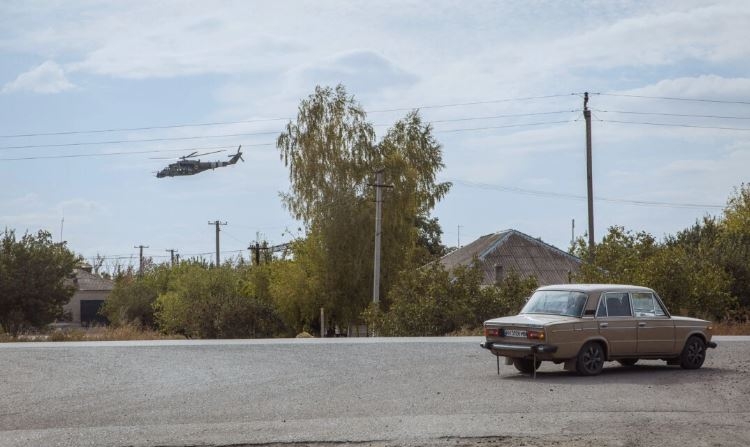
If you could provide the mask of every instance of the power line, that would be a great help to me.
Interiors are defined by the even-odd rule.
[[[132,155],[156,153],[179,152],[202,150],[220,149],[235,148],[235,146],[213,146],[215,147],[191,148],[180,149],[158,150],[134,151],[117,152],[97,153],[72,154],[41,156],[18,157],[14,158],[0,158],[0,161],[19,161],[26,160],[49,159],[78,158],[128,155]]]
[[[60,143],[50,144],[0,147],[0,150],[35,149],[58,147],[65,147],[91,145],[135,143],[183,140],[209,138],[216,138],[276,134],[280,131],[264,132],[202,136],[163,138],[132,140],[119,140],[92,142]],[[552,121],[512,124],[512,125],[489,126],[470,128],[464,128],[440,130],[435,130],[434,133],[450,133],[475,131],[533,126],[559,124],[573,122],[573,120],[563,120],[559,121]],[[74,158],[92,156],[107,156],[124,155],[128,152],[115,152],[102,154],[75,154],[60,156],[49,156],[2,158],[0,161],[8,161],[42,159],[49,158]],[[525,114],[517,114],[504,116],[500,115],[493,117],[472,117],[434,121],[439,122],[464,121],[505,117],[515,117],[559,113],[571,113],[576,111],[556,111]],[[248,147],[267,146],[276,144],[269,142],[265,143],[247,144]],[[153,151],[143,151],[140,153],[150,153]],[[229,146],[220,146],[224,149]],[[134,151],[129,153],[138,153]],[[152,152],[160,152],[156,150]]]
[[[182,123],[158,126],[127,127],[103,129],[75,130],[69,131],[39,132],[34,132],[0,135],[0,138],[9,138],[30,137],[71,135],[105,133],[117,132],[159,130],[181,128],[245,124],[264,122],[283,121],[293,120],[293,118],[265,118],[249,120],[208,122],[200,123]],[[402,111],[418,109],[432,109],[487,104],[506,102],[565,97],[575,94],[562,94],[539,96],[497,99],[493,100],[456,103],[387,109],[369,111],[368,113],[382,113],[396,111]]]
[[[663,100],[695,102],[729,104],[735,104],[750,105],[750,101],[737,101],[713,99],[696,98],[674,97],[649,96],[645,95],[624,94],[606,93],[591,93],[596,95],[618,97],[634,98]]]
[[[133,131],[157,130],[192,127],[198,127],[241,124],[264,122],[283,121],[290,120],[290,118],[267,118],[261,119],[235,121],[213,122],[185,124],[178,124],[158,126],[133,127],[129,128],[96,129],[92,130],[86,130],[64,131],[36,133],[16,134],[0,135],[0,138],[35,137],[42,136],[60,136],[65,135],[88,134]]]
[[[427,109],[444,108],[464,106],[490,104],[506,102],[524,101],[542,99],[548,99],[562,97],[567,97],[572,95],[576,95],[576,93],[569,93],[567,94],[558,94],[539,96],[509,98],[459,103],[453,103],[433,105],[426,105],[415,107],[404,107],[388,109],[374,110],[368,111],[368,113],[382,113],[400,111],[408,111],[418,109]]]
[[[548,191],[533,190],[516,187],[490,184],[478,182],[472,182],[460,180],[451,180],[453,183],[471,188],[476,188],[488,190],[496,190],[533,196],[544,197],[552,197],[573,199],[586,201],[587,197],[583,195],[571,194]],[[640,206],[664,207],[677,208],[694,208],[703,209],[707,208],[718,209],[723,209],[725,205],[690,203],[684,203],[653,201],[635,200],[601,197],[595,197],[594,200],[604,202],[619,203]]]
[[[199,136],[159,138],[126,140],[117,140],[90,142],[58,143],[33,145],[11,146],[6,146],[0,147],[0,150],[22,149],[41,148],[62,147],[109,144],[141,143],[146,142],[175,141],[179,141],[200,139],[221,138],[231,137],[252,136],[278,134],[278,131],[266,131],[262,132],[242,133],[230,134],[208,135]],[[251,144],[246,146],[255,146]]]
[[[644,115],[667,116],[681,117],[702,118],[728,119],[743,120],[750,120],[750,116],[737,116],[715,115],[689,114],[670,113],[660,112],[627,111],[617,110],[611,110],[593,109],[598,112],[605,113],[630,114],[637,115]]]
[[[613,123],[624,124],[647,125],[651,126],[674,127],[688,128],[707,129],[720,130],[743,131],[750,131],[750,128],[738,128],[734,127],[714,126],[708,126],[696,125],[673,123],[640,122],[630,121],[611,120],[605,119],[599,119],[600,122]]]
[[[476,131],[496,129],[533,126],[548,125],[570,123],[575,121],[571,120],[565,120],[563,121],[550,121],[542,122],[526,123],[509,125],[495,126],[489,126],[473,128],[464,128],[444,130],[435,130],[434,133],[450,133],[461,132]]]
[[[539,112],[533,113],[529,113],[507,114],[488,116],[473,117],[463,118],[449,119],[437,120],[430,120],[429,123],[457,122],[460,121],[469,121],[487,119],[505,118],[512,117],[523,117],[530,116],[549,115],[553,114],[574,113],[579,110],[562,110],[560,111]]]

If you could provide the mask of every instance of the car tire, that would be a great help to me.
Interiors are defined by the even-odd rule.
[[[631,367],[635,365],[638,361],[640,359],[634,358],[629,358],[625,359],[621,359],[617,360],[621,365],[627,367]]]
[[[577,357],[576,365],[576,369],[579,374],[585,376],[593,376],[601,373],[605,359],[605,353],[602,344],[598,342],[587,342],[581,349]]]
[[[705,360],[706,352],[706,346],[704,341],[700,337],[692,336],[688,338],[680,356],[680,366],[684,369],[697,369],[701,367]]]
[[[535,370],[539,368],[541,361],[536,361],[534,364],[534,361],[530,359],[521,359],[517,358],[513,360],[513,364],[516,369],[520,372],[526,374],[532,374]]]

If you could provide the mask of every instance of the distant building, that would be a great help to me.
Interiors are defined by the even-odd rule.
[[[511,229],[483,236],[467,245],[455,250],[441,258],[440,262],[449,270],[461,265],[468,266],[475,257],[484,273],[483,284],[488,285],[494,284],[502,280],[505,275],[513,271],[522,277],[535,276],[540,286],[545,285],[566,283],[570,282],[570,277],[579,270],[582,260],[562,250],[516,230]]]
[[[63,309],[71,318],[70,322],[77,325],[88,326],[96,324],[107,324],[107,320],[98,313],[105,300],[114,288],[114,281],[104,278],[92,273],[90,266],[84,265],[79,268],[74,269],[73,277],[70,281],[76,287],[76,291],[69,303],[63,306]]]

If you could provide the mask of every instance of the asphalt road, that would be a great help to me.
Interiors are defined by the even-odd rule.
[[[0,344],[0,446],[151,446],[358,443],[369,446],[435,446],[548,445],[626,446],[641,445],[680,446],[750,446],[750,337],[716,337],[718,349],[710,350],[704,368],[689,372],[660,362],[643,362],[630,369],[609,362],[599,377],[580,377],[562,370],[562,366],[544,364],[535,380],[517,373],[513,367],[501,365],[501,375],[496,374],[494,357],[479,347],[480,337],[461,338],[192,341]]]

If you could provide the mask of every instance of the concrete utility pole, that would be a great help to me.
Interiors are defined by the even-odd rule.
[[[217,220],[213,222],[208,222],[209,225],[215,225],[216,251],[216,267],[220,267],[221,263],[220,262],[220,225],[227,225],[227,222],[221,222]]]
[[[393,185],[384,185],[384,170],[382,169],[376,171],[376,183],[369,186],[374,186],[376,189],[376,208],[375,231],[374,269],[373,294],[373,303],[379,303],[380,276],[381,252],[382,220],[382,211],[383,193],[382,188],[387,187],[393,188]]]
[[[170,254],[171,265],[174,266],[175,264],[175,252],[179,251],[176,249],[166,249],[165,251],[169,252]]]
[[[139,248],[139,275],[143,275],[144,264],[143,249],[145,248],[149,248],[148,246],[140,245],[136,246],[133,247],[135,248]]]
[[[591,123],[591,112],[588,108],[589,92],[584,92],[584,106],[583,110],[586,126],[586,148],[587,170],[587,186],[588,208],[588,226],[589,248],[589,261],[593,263],[594,257],[595,240],[594,235],[594,221],[593,198],[592,156]]]

